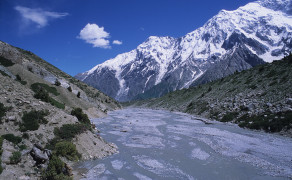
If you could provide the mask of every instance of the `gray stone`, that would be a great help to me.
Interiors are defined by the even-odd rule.
[[[46,160],[47,162],[49,158],[46,153],[44,153],[39,149],[35,146],[34,146],[31,151],[30,154],[33,158],[34,160],[35,162],[36,160],[36,165],[42,164],[46,162]]]
[[[286,101],[287,104],[292,105],[292,98],[287,98]]]
[[[14,116],[9,116],[7,119],[10,121],[15,121],[16,119],[16,117]]]

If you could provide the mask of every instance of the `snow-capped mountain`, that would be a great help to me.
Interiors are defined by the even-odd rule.
[[[87,72],[79,74],[75,77],[99,89],[114,98],[120,101],[125,101],[140,98],[157,97],[171,91],[184,88],[217,79],[238,71],[250,68],[256,65],[279,59],[292,50],[292,0],[260,0],[248,4],[233,11],[222,10],[202,27],[179,38],[151,36],[134,50],[119,55],[114,58],[96,66]]]

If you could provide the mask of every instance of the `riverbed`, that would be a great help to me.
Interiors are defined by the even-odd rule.
[[[200,118],[182,113],[157,110],[132,108],[109,112],[109,114],[106,118],[93,119],[93,121],[101,132],[100,135],[107,141],[115,143],[119,148],[119,153],[104,159],[78,163],[77,168],[88,170],[84,179],[117,179],[121,180],[138,179],[144,180],[157,179],[203,179],[233,179],[244,180],[248,179],[259,180],[266,180],[287,179],[292,178],[292,139],[287,137],[239,128],[237,125],[218,122]]]

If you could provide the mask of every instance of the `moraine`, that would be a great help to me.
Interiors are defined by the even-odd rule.
[[[140,109],[126,109],[110,112],[108,117],[93,120],[94,122],[101,131],[101,135],[111,142],[116,143],[119,148],[119,153],[102,160],[90,161],[80,163],[75,167],[82,169],[84,168],[89,170],[85,179],[141,179],[145,180],[152,179],[254,179],[258,180],[263,179],[267,180],[272,179],[286,179],[292,177],[292,139],[272,134],[244,129],[242,129],[233,124],[224,124],[219,122],[203,123],[209,120],[205,120],[185,114],[158,110]]]

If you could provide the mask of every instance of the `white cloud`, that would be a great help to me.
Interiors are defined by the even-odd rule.
[[[16,10],[20,13],[26,23],[32,23],[30,22],[36,23],[38,28],[46,27],[44,26],[48,25],[48,22],[49,20],[56,19],[64,17],[68,15],[68,13],[61,13],[55,12],[45,11],[39,8],[36,9],[24,7],[22,6],[16,6],[15,9]]]
[[[79,36],[77,37],[84,40],[88,43],[93,45],[93,47],[110,48],[111,48],[109,44],[110,44],[110,41],[106,39],[110,37],[110,34],[104,30],[104,27],[100,27],[96,24],[91,24],[89,23],[81,30]]]
[[[115,39],[112,43],[116,45],[122,45],[122,41],[116,40]]]

